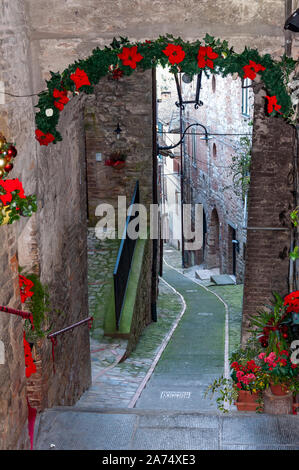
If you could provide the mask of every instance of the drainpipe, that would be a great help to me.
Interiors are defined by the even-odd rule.
[[[152,202],[154,205],[158,204],[158,186],[157,182],[158,174],[157,149],[157,133],[156,129],[157,117],[157,110],[156,87],[156,75],[154,67],[152,73],[152,106],[153,110],[152,117],[153,121],[152,124],[153,128],[152,157],[153,168],[152,175]],[[158,241],[155,237],[152,241],[152,277],[151,300],[151,318],[153,322],[157,322],[157,292],[158,278],[157,274],[158,250]]]

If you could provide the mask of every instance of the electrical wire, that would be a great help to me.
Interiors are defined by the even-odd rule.
[[[13,97],[19,98],[28,97],[39,96],[39,92],[38,94],[20,95],[15,95],[11,93],[7,92],[0,91],[1,94],[3,94]]]

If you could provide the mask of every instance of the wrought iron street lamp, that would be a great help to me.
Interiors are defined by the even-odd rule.
[[[161,151],[166,150],[171,150],[182,144],[184,142],[184,138],[189,128],[193,127],[194,126],[199,126],[203,128],[204,130],[204,135],[202,138],[202,140],[208,141],[210,139],[209,134],[205,126],[199,123],[193,123],[189,125],[188,125],[184,131],[181,138],[176,144],[168,146],[159,146],[157,143],[157,154],[161,153]],[[175,155],[170,155],[169,154],[170,158],[175,158]]]
[[[195,109],[198,109],[200,105],[201,107],[204,103],[199,99],[201,86],[202,70],[197,76],[197,80],[195,96],[193,100],[184,101],[182,95],[181,79],[185,84],[190,84],[192,81],[192,76],[188,74],[183,74],[180,81],[177,74],[175,74],[174,73],[177,90],[179,101],[175,103],[177,107],[181,108],[183,110],[185,109],[185,105],[188,104],[194,104]]]

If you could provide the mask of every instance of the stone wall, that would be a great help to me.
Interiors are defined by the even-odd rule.
[[[91,0],[87,3],[70,0],[66,2],[34,0],[3,0],[0,4],[1,21],[0,42],[0,80],[4,81],[6,90],[14,94],[25,95],[38,92],[45,88],[45,79],[49,78],[49,70],[60,71],[77,59],[87,57],[93,48],[107,44],[116,36],[128,36],[130,40],[155,38],[164,33],[172,33],[191,40],[203,37],[207,32],[227,40],[239,51],[246,45],[257,48],[262,52],[268,52],[278,57],[284,52],[284,0],[256,0],[248,3],[238,0],[227,2],[223,0],[200,2],[196,0],[134,1],[121,0],[117,2]],[[15,142],[19,152],[12,175],[21,179],[28,194],[36,192],[39,202],[39,212],[35,219],[23,220],[11,226],[1,227],[0,265],[2,272],[0,291],[1,303],[17,308],[21,306],[19,298],[17,264],[18,260],[32,270],[36,264],[36,271],[51,288],[54,304],[65,312],[65,316],[57,319],[55,327],[59,328],[87,315],[86,262],[85,250],[86,210],[84,195],[84,169],[80,172],[82,161],[83,117],[75,102],[69,104],[61,119],[60,126],[64,142],[42,150],[34,139],[34,105],[38,99],[6,97],[5,105],[1,105],[0,124],[8,139]],[[0,365],[0,449],[28,448],[27,425],[27,413],[21,319],[0,313],[0,339],[5,345],[5,364]],[[45,389],[43,405],[71,404],[89,383],[89,342],[87,328],[81,327],[59,339],[55,352],[56,372],[54,377],[51,367],[51,344],[46,342],[40,351]],[[279,288],[281,282],[285,282],[286,260],[280,261],[279,253],[283,252],[286,242],[282,231],[271,248],[268,258],[273,260],[273,250],[277,255],[274,266],[270,261],[266,271],[256,271],[251,275],[264,274],[274,278],[267,285]],[[285,136],[284,123],[274,121],[272,131],[269,123],[269,134],[276,143],[278,135],[282,137],[283,153],[288,152],[290,141]],[[282,204],[285,208],[285,188],[281,187]],[[270,161],[276,148],[266,153]],[[263,137],[259,140],[261,159]],[[260,298],[269,296],[265,289]],[[276,175],[277,186],[282,180]],[[250,292],[246,294],[250,300]]]
[[[0,449],[28,448],[26,386],[23,341],[23,321],[18,317],[0,312],[0,339],[4,344],[5,361],[0,367]],[[4,82],[5,91],[14,94],[24,95],[32,93],[30,74],[30,59],[28,31],[23,8],[23,2],[17,0],[13,2],[3,0],[0,4],[1,29],[0,38],[0,80]],[[8,141],[14,142],[18,151],[18,155],[15,160],[15,167],[9,176],[21,179],[26,194],[34,193],[36,185],[32,170],[35,166],[35,147],[32,143],[32,136],[34,132],[34,116],[31,98],[16,98],[7,95],[1,96],[0,115],[0,130],[6,137]],[[12,225],[1,226],[0,263],[1,274],[0,291],[0,304],[17,309],[21,308],[18,280],[18,239],[26,229],[29,220],[24,219]]]
[[[196,135],[204,132],[203,127],[191,127],[186,138],[185,153],[185,193],[184,198],[186,202],[199,203],[203,204],[206,221],[205,248],[196,253],[197,257],[192,261],[199,264],[203,262],[209,268],[220,267],[220,273],[233,274],[233,230],[235,230],[235,238],[239,243],[239,249],[235,250],[236,261],[235,274],[238,283],[242,282],[244,277],[244,261],[246,238],[246,217],[244,217],[245,202],[242,198],[242,189],[239,185],[236,189],[233,183],[233,172],[230,168],[234,157],[240,156],[244,149],[241,143],[241,139],[248,138],[250,147],[252,128],[253,108],[254,103],[252,89],[248,89],[249,96],[248,101],[249,106],[247,115],[243,114],[242,103],[242,81],[229,76],[224,78],[218,75],[208,78],[202,76],[202,87],[200,98],[204,104],[196,111],[192,105],[187,105],[183,115],[185,128],[190,124],[199,123],[205,126],[210,135],[207,141],[202,140],[205,135]],[[197,81],[193,80],[193,92]],[[187,94],[185,99],[192,99]],[[241,178],[240,173],[235,180]],[[218,227],[214,227],[216,220]],[[194,132],[195,136],[190,135]]]
[[[128,208],[132,197],[136,181],[139,180],[140,194],[140,202],[148,207],[152,202],[152,74],[150,70],[145,72],[136,72],[129,77],[122,77],[117,81],[106,77],[97,85],[94,98],[89,98],[85,108],[86,150],[87,162],[88,200],[89,221],[91,225],[95,225],[95,209],[101,203],[111,204],[117,210],[118,196],[126,196]],[[124,169],[115,169],[110,166],[105,166],[105,160],[109,158],[112,153],[117,151],[122,152],[127,156]],[[118,139],[115,132],[118,122],[122,131]],[[96,161],[96,153],[101,153],[101,161]]]

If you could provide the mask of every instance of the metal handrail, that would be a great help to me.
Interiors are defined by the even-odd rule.
[[[34,328],[33,321],[33,317],[32,313],[14,309],[8,307],[2,306],[0,306],[0,311],[2,311],[6,313],[13,314],[21,317],[25,319],[29,319],[32,325],[33,330]]]
[[[91,316],[84,319],[69,326],[55,332],[47,335],[47,338],[50,339],[56,337],[61,334],[62,334],[79,326],[85,323],[94,321],[93,320],[93,317]]]

